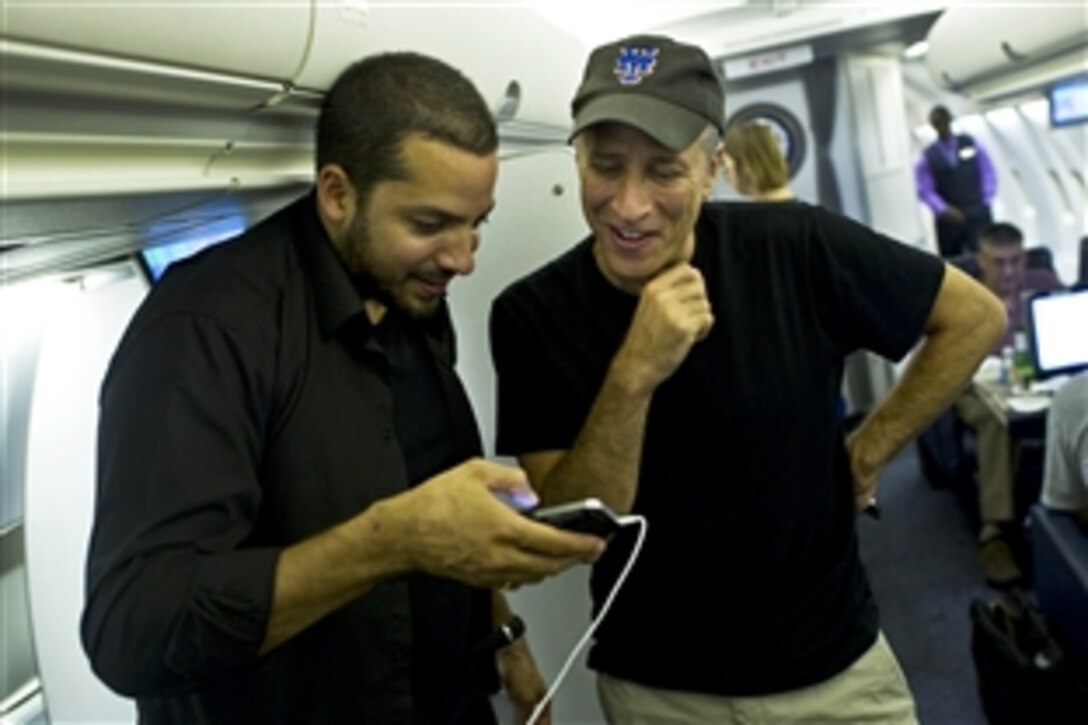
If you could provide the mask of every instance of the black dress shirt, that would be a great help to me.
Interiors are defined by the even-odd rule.
[[[447,309],[425,323],[398,319],[399,333],[415,341],[392,360],[362,309],[360,297],[321,227],[309,195],[234,240],[174,266],[137,311],[112,361],[101,391],[97,507],[88,560],[87,601],[82,624],[83,642],[98,675],[116,691],[136,697],[142,722],[315,723],[488,722],[492,717],[479,671],[469,659],[470,645],[488,629],[487,593],[420,575],[388,582],[326,617],[264,656],[258,656],[270,612],[276,563],[281,549],[347,520],[380,499],[398,494],[423,477],[481,452],[474,416],[453,367],[453,338]],[[410,420],[397,420],[393,369],[406,361],[430,381],[425,403],[445,411],[439,455],[413,477],[399,438],[417,439]],[[414,642],[413,630],[446,633],[438,642]],[[439,600],[412,594],[415,590],[441,593]]]

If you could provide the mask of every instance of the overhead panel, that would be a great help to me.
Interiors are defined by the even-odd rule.
[[[130,0],[79,3],[26,0],[5,6],[0,52],[4,61],[5,152],[2,194],[5,201],[52,198],[168,193],[187,190],[223,191],[307,182],[311,173],[312,119],[316,103],[268,111],[270,101],[281,96],[302,65],[310,38],[313,4],[306,2],[172,0],[164,3]]]
[[[929,46],[926,64],[935,81],[944,87],[979,100],[988,100],[1045,87],[1049,83],[1065,76],[1088,71],[1088,14],[1082,1],[1063,3],[1040,3],[1030,11],[1030,22],[1024,22],[1024,6],[981,4],[951,6],[936,20],[927,38]]]
[[[23,0],[17,3],[6,3],[4,10],[4,36],[10,39],[67,49],[188,68],[273,80],[289,78],[294,74],[302,59],[310,23],[311,4],[302,2],[269,2],[265,0],[232,0],[220,3],[203,0],[171,0],[167,2],[148,2],[144,0],[112,0],[107,3],[56,2],[49,0]]]
[[[371,53],[408,50],[436,56],[464,72],[492,105],[502,101],[512,80],[520,86],[520,100],[513,122],[552,130],[559,139],[569,124],[569,102],[577,86],[587,49],[572,35],[558,27],[530,7],[512,3],[479,4],[452,2],[390,2],[374,3],[317,3],[312,51],[294,85],[303,90],[324,90],[349,62]]]

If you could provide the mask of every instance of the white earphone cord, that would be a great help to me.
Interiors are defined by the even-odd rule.
[[[597,615],[570,653],[546,694],[537,704],[526,724],[534,725],[543,711],[551,701],[575,660],[588,642],[608,611],[637,559],[643,544],[648,526],[646,519],[640,515],[620,516],[621,524],[638,524],[639,532],[627,562],[615,582],[612,589]]]

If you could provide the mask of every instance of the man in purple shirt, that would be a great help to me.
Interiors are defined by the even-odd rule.
[[[996,174],[987,152],[974,138],[966,134],[953,134],[951,130],[952,115],[945,106],[935,106],[930,113],[929,120],[938,135],[938,139],[927,147],[915,165],[915,175],[919,198],[934,212],[939,253],[943,257],[953,257],[976,249],[978,232],[992,221],[990,206],[997,185]]]
[[[975,429],[977,436],[979,507],[982,524],[979,536],[979,556],[985,578],[990,584],[1000,587],[1012,585],[1023,577],[1003,534],[1015,520],[1014,474],[1017,449],[1006,428],[972,388],[968,387],[955,402],[955,411],[963,421]],[[1027,267],[1022,235],[1018,228],[1008,223],[994,223],[979,231],[976,258],[979,268],[979,280],[1004,303],[1008,317],[1006,333],[992,353],[999,356],[1003,348],[1013,345],[1016,333],[1024,330],[1024,296],[1033,292],[1054,290],[1063,286],[1053,270]]]

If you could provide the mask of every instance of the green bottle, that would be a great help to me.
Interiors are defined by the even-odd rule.
[[[1027,390],[1035,376],[1034,367],[1026,333],[1022,330],[1015,333],[1014,338],[1013,364],[1014,370],[1012,376],[1015,388],[1022,390]]]

